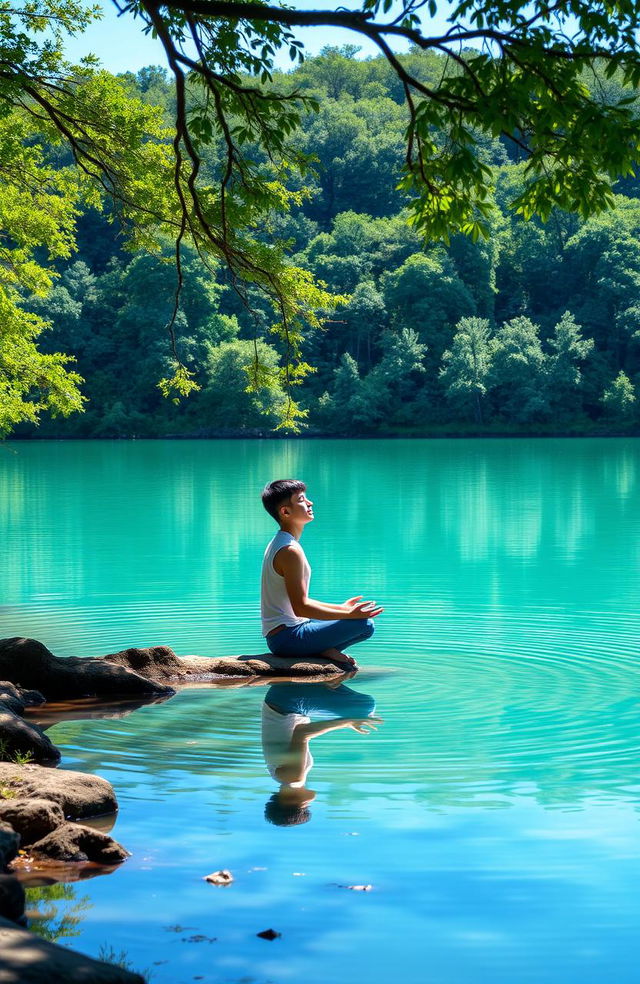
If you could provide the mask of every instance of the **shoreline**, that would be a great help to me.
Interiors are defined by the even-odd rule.
[[[413,440],[526,439],[561,439],[566,440],[640,438],[640,425],[629,430],[613,429],[582,431],[562,430],[558,431],[538,430],[517,431],[509,430],[464,430],[457,431],[383,432],[364,434],[342,434],[316,433],[286,434],[270,432],[219,432],[188,434],[146,435],[142,436],[132,435],[112,437],[54,434],[8,434],[0,444],[16,442],[22,443],[52,441],[85,442],[142,441],[215,441],[232,440],[257,441],[261,440],[278,442],[295,440],[300,441],[332,440],[339,441]]]

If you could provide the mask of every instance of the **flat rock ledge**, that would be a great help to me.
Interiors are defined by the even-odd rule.
[[[296,659],[288,659],[270,654],[246,655],[235,657],[210,657],[190,656],[178,657],[167,645],[147,648],[132,648],[104,656],[104,661],[115,664],[151,681],[167,685],[184,683],[213,681],[221,677],[291,677],[309,679],[323,679],[342,674],[345,670],[329,660],[319,656]]]
[[[35,936],[6,919],[0,918],[0,947],[1,957],[0,980],[3,984],[144,984],[144,978],[114,965],[96,960]]]
[[[37,688],[38,696],[45,700],[67,700],[88,697],[167,697],[175,692],[171,685],[176,683],[213,681],[221,677],[289,677],[311,679],[322,679],[344,673],[344,668],[323,657],[283,658],[267,653],[234,657],[207,657],[191,656],[179,657],[167,646],[127,649],[101,657],[57,657],[37,640],[20,637],[0,639],[0,680],[5,680],[19,688]],[[12,710],[0,701],[0,709]]]

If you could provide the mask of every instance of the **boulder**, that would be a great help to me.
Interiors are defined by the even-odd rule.
[[[64,813],[59,803],[40,798],[15,797],[15,798],[0,800],[0,821],[10,825],[16,833],[20,835],[21,846],[29,845],[42,838],[65,823]]]
[[[159,683],[174,683],[203,682],[223,676],[253,677],[260,676],[278,676],[310,678],[322,678],[331,677],[344,672],[344,667],[339,668],[336,664],[322,657],[307,657],[295,660],[275,656],[269,653],[256,656],[220,657],[177,656],[169,647],[159,646],[142,649],[129,649],[104,656],[104,660],[133,671],[149,680]]]
[[[23,919],[25,906],[25,893],[24,888],[20,881],[14,876],[9,874],[0,874],[0,916],[15,922],[17,922]]]
[[[33,723],[26,721],[11,709],[7,703],[0,701],[0,760],[12,759],[17,755],[24,755],[39,763],[57,763],[62,756],[59,751],[39,726]]]
[[[144,677],[122,665],[100,658],[55,657],[42,643],[32,639],[16,637],[0,640],[0,677],[26,688],[37,688],[47,700],[66,699],[90,696],[136,696],[145,694],[166,694],[172,692],[171,688]]]
[[[7,866],[17,855],[19,846],[19,837],[11,827],[5,823],[0,822],[0,869],[4,870]]]
[[[33,690],[25,690],[8,681],[0,681],[0,707],[4,706],[15,713],[22,714],[26,707],[37,706],[44,703],[45,699],[43,695],[37,691]]]
[[[107,835],[90,827],[73,823],[65,823],[30,846],[29,855],[35,859],[45,859],[66,862],[83,862],[88,861],[106,865],[119,864],[131,855],[120,844]]]
[[[17,765],[0,761],[0,788],[4,787],[16,796],[27,798],[45,799],[59,804],[66,818],[71,819],[81,819],[117,812],[117,801],[111,784],[101,777],[83,773],[49,768],[36,765]]]
[[[44,940],[4,919],[0,919],[0,950],[2,957],[0,976],[1,984],[145,984],[143,977],[112,964],[106,963],[72,951],[67,948]]]

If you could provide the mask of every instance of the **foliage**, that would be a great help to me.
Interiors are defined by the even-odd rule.
[[[364,0],[358,9],[302,10],[236,0],[115,0],[122,12],[161,40],[174,90],[169,92],[161,67],[115,81],[89,58],[79,66],[68,65],[63,54],[64,37],[79,32],[98,14],[78,0],[34,0],[0,10],[1,100],[0,164],[8,189],[0,209],[5,237],[3,348],[7,353],[0,368],[0,427],[4,433],[21,420],[37,420],[44,409],[63,415],[82,408],[78,376],[58,352],[41,353],[36,344],[45,324],[20,309],[22,293],[46,293],[56,276],[33,251],[43,245],[54,263],[72,251],[79,208],[105,208],[125,228],[131,247],[158,251],[167,235],[173,241],[178,283],[166,325],[173,340],[160,388],[178,399],[200,386],[197,368],[185,362],[174,343],[185,283],[183,249],[191,245],[209,271],[223,260],[240,304],[253,314],[253,338],[271,329],[281,360],[281,369],[252,360],[250,377],[254,389],[278,376],[288,392],[282,424],[294,430],[305,417],[305,407],[291,398],[291,387],[306,378],[305,337],[318,338],[323,318],[338,302],[311,274],[321,254],[296,267],[288,259],[285,231],[296,227],[285,215],[302,207],[309,189],[318,192],[305,217],[324,231],[348,208],[378,220],[405,209],[419,235],[446,240],[459,231],[475,240],[496,230],[500,208],[554,222],[558,210],[570,210],[584,219],[614,205],[613,184],[618,177],[632,183],[640,152],[635,89],[640,79],[636,5],[626,3],[549,5],[459,0],[450,12],[451,28],[442,36],[431,35],[428,23],[437,5],[405,0],[391,13],[389,0]],[[430,280],[440,267],[463,308],[440,298],[440,338],[428,339],[430,368],[436,369],[451,327],[460,316],[490,316],[494,254],[465,253],[458,244],[448,259],[429,251],[397,278]],[[600,281],[614,308],[618,368],[638,331],[638,307],[626,297],[635,290],[634,243],[621,239],[602,261]],[[305,64],[297,28],[339,26],[376,43],[381,56],[360,67],[353,48],[331,49]],[[392,326],[416,331],[424,343],[432,323],[407,311],[390,279],[384,293]],[[332,265],[338,291],[355,290],[362,275],[380,276],[360,252],[361,267],[355,281],[345,257],[335,253]],[[501,202],[492,194],[508,156],[521,161],[519,176]],[[279,50],[288,50],[294,69],[289,76],[274,70]],[[506,317],[518,316],[527,300],[521,290]],[[413,44],[407,56],[393,53],[397,38]],[[482,290],[473,289],[469,270],[482,270]],[[615,274],[622,266],[633,275],[620,283]]]
[[[478,318],[463,318],[458,324],[454,335],[451,350],[444,351],[440,375],[447,397],[462,410],[472,407],[476,423],[483,423],[483,405],[488,389],[488,383],[492,368],[492,361],[495,347],[492,341],[490,323],[486,320]]]
[[[633,91],[640,77],[635,4],[568,4],[559,8],[540,3],[458,0],[449,14],[451,28],[442,36],[429,35],[429,16],[436,14],[436,3],[402,0],[399,12],[390,13],[390,0],[364,0],[358,9],[300,10],[236,0],[176,0],[161,7],[151,0],[122,0],[122,8],[138,15],[161,40],[177,84],[177,140],[196,175],[200,165],[199,146],[211,141],[216,127],[224,134],[225,153],[223,191],[234,181],[243,182],[253,196],[263,192],[246,148],[258,141],[271,159],[306,166],[288,139],[314,98],[297,88],[272,86],[274,59],[278,50],[286,46],[294,63],[302,58],[295,27],[340,26],[375,42],[400,84],[408,120],[405,138],[405,175],[400,185],[409,196],[414,226],[426,235],[448,238],[452,231],[463,231],[475,238],[488,232],[493,174],[483,155],[485,138],[503,137],[527,159],[524,188],[511,204],[527,218],[536,213],[546,220],[557,206],[586,216],[611,204],[611,180],[630,173],[640,156]],[[356,91],[355,73],[348,66],[348,56],[328,52],[306,80],[324,83],[331,97],[338,100]],[[447,56],[440,76],[425,78],[413,61],[400,59],[391,48],[396,37],[410,41],[416,51]],[[188,116],[184,81],[187,71],[202,89],[202,97]],[[608,81],[618,73],[622,84],[590,89],[585,77],[599,65]],[[187,53],[187,39],[196,56]]]
[[[547,386],[551,412],[559,414],[561,418],[573,413],[579,413],[581,409],[580,391],[582,383],[582,372],[580,366],[590,355],[594,347],[593,339],[583,339],[580,328],[571,313],[567,311],[556,325],[552,336],[549,341],[551,351],[547,366]]]
[[[635,388],[626,374],[621,370],[617,376],[603,394],[602,401],[608,413],[617,420],[627,420],[634,410],[636,401]]]
[[[314,200],[302,193],[302,180],[290,171],[287,180],[298,196],[285,211],[272,211],[250,230],[260,252],[279,257],[290,298],[284,319],[258,284],[239,280],[211,250],[203,266],[197,243],[181,243],[181,301],[172,323],[174,353],[162,328],[171,322],[175,304],[175,243],[169,229],[148,223],[146,249],[126,251],[114,231],[115,211],[100,201],[85,210],[87,193],[65,157],[67,150],[31,139],[23,141],[24,152],[35,147],[54,180],[66,180],[79,190],[69,228],[80,247],[79,257],[55,254],[46,267],[42,251],[33,254],[52,284],[45,293],[18,287],[20,315],[52,323],[37,341],[41,357],[72,351],[78,361],[73,368],[84,380],[84,413],[40,424],[40,434],[108,437],[263,432],[283,421],[331,433],[419,432],[450,425],[546,431],[636,425],[636,411],[616,417],[603,396],[622,370],[633,387],[640,376],[640,199],[640,186],[628,178],[610,213],[583,220],[554,210],[546,224],[516,216],[508,205],[524,188],[526,163],[508,161],[503,138],[482,140],[482,157],[497,173],[491,238],[487,241],[454,235],[448,246],[425,243],[407,224],[407,194],[394,190],[401,164],[395,157],[376,171],[377,147],[401,141],[403,89],[385,58],[356,60],[349,49],[330,49],[286,75],[273,73],[273,87],[304,86],[321,101],[322,112],[306,112],[292,138],[299,147],[336,147],[304,179],[316,190]],[[172,114],[173,95],[163,70],[150,69],[118,81],[141,113]],[[343,110],[358,122],[360,160],[351,159],[353,195],[334,194],[330,171],[341,172]],[[442,74],[443,58],[415,51],[402,59],[426,83],[433,84]],[[183,369],[183,383],[196,385],[188,399],[163,399],[157,380],[169,380]],[[224,148],[214,140],[202,149],[202,174],[215,175]],[[291,379],[301,382],[293,409],[287,388]],[[296,327],[287,313],[297,304],[301,317]],[[173,176],[170,169],[164,194],[172,201]],[[470,322],[486,325],[475,332],[472,345]],[[32,425],[22,423],[17,433],[32,433]],[[270,167],[256,145],[255,159]],[[342,295],[342,305],[330,312],[337,295]],[[286,240],[296,252],[287,259]]]
[[[505,417],[518,423],[538,422],[547,416],[549,409],[545,380],[546,361],[539,335],[539,327],[526,317],[517,317],[506,323],[496,333],[491,375],[491,383],[500,411]]]
[[[37,935],[50,942],[77,937],[81,932],[79,926],[85,913],[92,907],[88,894],[77,898],[75,885],[59,883],[49,885],[26,888],[27,907],[31,910],[30,929]]]

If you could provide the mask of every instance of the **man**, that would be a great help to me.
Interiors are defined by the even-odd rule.
[[[309,597],[310,568],[299,541],[305,526],[314,519],[313,504],[306,494],[306,485],[298,480],[288,479],[270,482],[262,492],[262,503],[281,528],[267,546],[262,564],[261,600],[262,632],[273,655],[288,657],[322,655],[348,670],[355,668],[355,661],[342,651],[342,647],[355,644],[369,638],[374,632],[374,618],[384,610],[372,601],[362,601],[362,596],[355,596],[340,604],[320,602]]]

